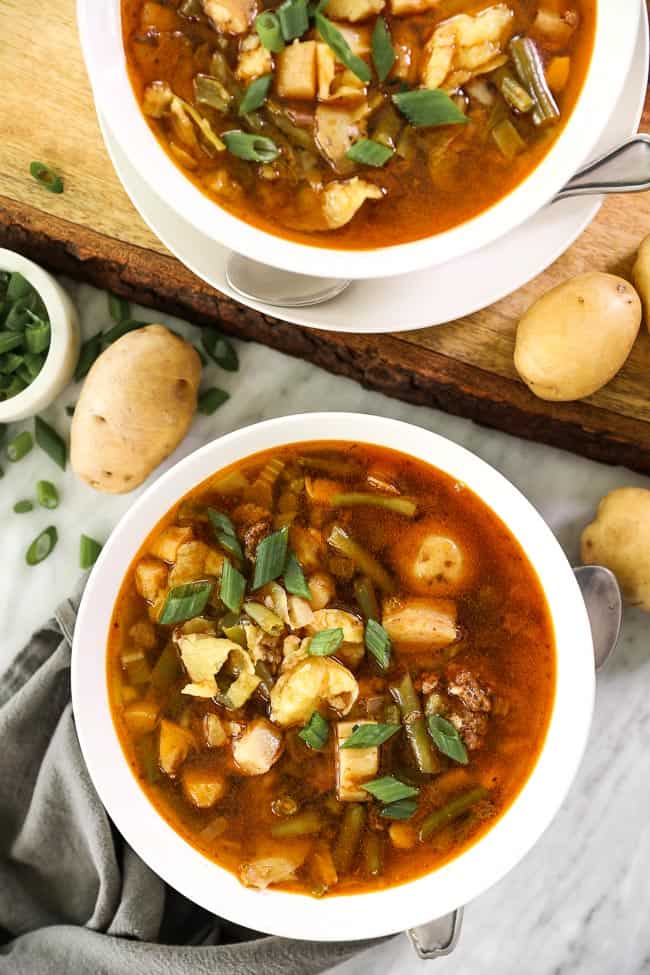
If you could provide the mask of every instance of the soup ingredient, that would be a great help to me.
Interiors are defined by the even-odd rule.
[[[431,714],[427,720],[428,729],[439,751],[462,765],[468,764],[468,755],[458,731],[454,725],[438,714]]]
[[[39,480],[36,485],[36,494],[39,505],[48,509],[54,509],[58,507],[59,501],[59,495],[55,485],[48,481]]]
[[[584,564],[600,564],[610,569],[616,576],[626,601],[650,613],[650,560],[647,555],[650,550],[650,490],[632,487],[614,489],[602,499],[598,508],[595,520],[584,529],[581,542],[581,556]]]
[[[299,662],[292,668],[278,678],[271,693],[271,719],[281,727],[289,727],[307,722],[315,710],[326,703],[339,715],[343,716],[349,712],[358,696],[359,690],[357,682],[351,672],[341,664],[327,657],[310,657]]]
[[[443,647],[455,641],[457,637],[456,604],[451,599],[419,598],[410,596],[393,598],[383,601],[382,625],[393,643],[399,643],[413,647],[424,646],[431,648]]]
[[[35,439],[38,446],[63,470],[65,470],[67,461],[67,449],[64,439],[49,424],[40,417],[35,417]]]
[[[461,794],[426,817],[420,828],[419,837],[420,841],[426,841],[450,823],[464,815],[475,805],[489,795],[488,790],[482,787],[478,787]]]
[[[385,81],[389,74],[397,57],[391,41],[391,37],[385,19],[380,15],[376,20],[372,35],[372,52],[373,60],[378,77],[381,82]]]
[[[414,592],[422,595],[443,596],[455,595],[471,584],[471,558],[465,554],[457,540],[450,536],[440,521],[429,519],[405,529],[395,548],[394,557],[396,566],[403,581]]]
[[[410,674],[407,670],[400,680],[390,687],[391,694],[399,707],[400,714],[408,742],[412,751],[417,768],[422,772],[429,774],[439,771],[440,764],[433,750],[422,712],[422,706],[414,688]]]
[[[622,278],[599,272],[591,272],[571,279],[551,290],[533,304],[521,320],[517,330],[514,360],[517,372],[535,395],[548,401],[572,401],[590,396],[609,382],[623,366],[637,337],[641,320],[641,303],[635,289]]]
[[[314,711],[309,721],[299,733],[299,737],[311,748],[317,750],[322,749],[328,741],[329,735],[329,725],[327,721],[318,711]]]
[[[30,164],[30,175],[46,189],[55,194],[61,194],[64,190],[64,184],[62,178],[50,167],[38,161],[35,161]]]
[[[51,329],[47,311],[39,294],[22,274],[0,271],[0,402],[10,399],[24,390],[36,379],[44,364],[50,347]]]
[[[283,747],[283,739],[282,732],[273,724],[264,718],[259,718],[249,724],[242,736],[233,742],[233,757],[239,770],[246,775],[261,775],[267,772],[280,757]]]
[[[639,247],[636,259],[632,272],[632,279],[635,287],[642,301],[646,326],[650,331],[650,234],[641,243]]]
[[[81,569],[84,570],[90,569],[96,561],[101,551],[103,545],[83,533],[80,538],[80,553],[79,560]]]
[[[379,741],[348,747],[349,743],[354,741],[354,736],[357,731],[363,731],[367,737],[378,725],[371,721],[338,721],[336,727],[336,782],[337,796],[340,801],[367,802],[370,797],[364,785],[376,777],[379,769]]]
[[[54,548],[58,540],[58,535],[57,530],[54,526],[50,526],[41,533],[31,544],[27,550],[26,555],[26,561],[28,565],[33,566],[38,564],[48,557]]]
[[[255,556],[255,570],[251,587],[255,590],[278,578],[283,572],[287,557],[288,530],[286,526],[261,540],[257,548]]]
[[[95,489],[111,493],[125,493],[137,487],[180,442],[188,430],[196,405],[201,366],[197,353],[188,343],[174,335],[161,325],[153,324],[125,335],[103,352],[92,367],[83,388],[73,417],[71,433],[71,464],[76,473]]]
[[[381,624],[379,624],[375,618],[368,616],[364,634],[364,639],[365,645],[368,651],[375,659],[382,670],[387,670],[390,664],[391,658],[391,641],[389,635]],[[368,608],[374,613],[376,608],[371,604]],[[362,598],[365,598],[365,588],[361,588]]]
[[[7,457],[10,462],[16,462],[23,458],[26,454],[30,452],[33,447],[33,436],[27,431],[23,431],[16,435],[6,444],[6,451]]]
[[[222,405],[229,400],[230,394],[224,390],[214,387],[209,389],[201,391],[198,397],[197,406],[197,411],[204,415],[210,416]]]
[[[465,124],[469,119],[459,110],[454,102],[446,93],[439,89],[431,90],[419,89],[411,91],[401,92],[392,95],[392,101],[398,109],[414,127],[427,127],[454,124]]]
[[[19,514],[28,513],[34,510],[34,505],[32,501],[28,500],[22,500],[15,503],[13,507],[14,513]]]

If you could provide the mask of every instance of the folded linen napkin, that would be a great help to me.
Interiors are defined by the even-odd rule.
[[[0,975],[195,975],[255,975],[316,975],[378,942],[316,943],[264,936],[209,914],[170,888],[141,861],[112,825],[91,783],[76,736],[70,697],[70,648],[79,597],[64,602],[50,622],[37,632],[0,681]]]

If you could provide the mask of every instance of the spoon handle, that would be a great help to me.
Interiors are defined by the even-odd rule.
[[[559,200],[577,196],[638,192],[650,189],[650,135],[640,134],[624,142],[588,165],[576,174],[557,195],[554,199]]]

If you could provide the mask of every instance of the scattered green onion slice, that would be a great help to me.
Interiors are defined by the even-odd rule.
[[[123,298],[110,293],[108,295],[108,303],[109,313],[111,317],[116,323],[120,323],[130,318],[130,304]]]
[[[217,387],[213,387],[201,392],[198,398],[197,408],[199,412],[206,416],[210,416],[230,398],[230,394],[226,391]]]
[[[391,641],[388,634],[381,624],[374,619],[369,618],[366,623],[364,639],[366,648],[374,657],[382,670],[386,670],[389,666],[391,654]]]
[[[453,100],[443,91],[439,89],[418,89],[409,91],[392,94],[392,100],[398,109],[414,127],[429,127],[450,124],[462,124],[467,123],[468,119],[458,108]]]
[[[360,724],[354,728],[352,733],[341,746],[344,749],[364,748],[371,747],[377,747],[386,742],[401,729],[401,724],[391,724],[373,723],[371,724]]]
[[[222,572],[220,590],[220,597],[222,601],[229,610],[234,613],[238,613],[241,609],[242,604],[246,587],[246,579],[231,563],[228,559],[224,560]]]
[[[440,715],[434,714],[428,716],[428,728],[435,744],[440,752],[462,765],[466,765],[468,761],[467,751],[459,732],[452,723]]]
[[[297,735],[310,747],[317,750],[323,748],[327,742],[329,735],[329,725],[327,721],[318,711],[314,711],[308,723]]]
[[[261,541],[257,548],[255,562],[255,566],[252,589],[256,590],[267,583],[276,579],[282,574],[286,563],[288,536],[288,528],[286,526]]]
[[[399,820],[403,820],[411,818],[417,810],[417,801],[412,798],[406,798],[391,803],[385,806],[380,812],[380,816],[388,819]]]
[[[137,320],[127,318],[122,320],[105,332],[102,337],[102,345],[105,347],[112,344],[124,335],[130,332],[144,327],[147,323]]]
[[[255,23],[255,28],[258,35],[263,46],[272,53],[279,53],[284,47],[284,41],[280,24],[277,14],[272,11],[264,11],[257,16]]]
[[[64,184],[62,178],[53,171],[49,166],[37,161],[33,161],[30,165],[30,175],[45,188],[51,192],[57,194],[64,192]]]
[[[41,418],[37,416],[35,419],[35,440],[38,445],[62,470],[66,469],[67,449],[64,441],[58,433]]]
[[[267,97],[273,78],[273,74],[266,74],[255,79],[248,85],[239,106],[239,114],[242,115],[255,111],[262,107]]]
[[[237,371],[239,367],[238,355],[233,345],[229,340],[216,330],[207,328],[202,331],[201,341],[204,349],[208,356],[222,368],[232,372]]]
[[[320,631],[312,636],[309,642],[308,649],[308,654],[312,656],[329,656],[334,654],[343,642],[344,638],[344,633],[342,628],[333,628]]]
[[[285,589],[290,593],[308,600],[312,599],[312,594],[303,572],[302,568],[296,556],[293,552],[289,552],[284,570],[284,581]]]
[[[40,506],[51,510],[57,508],[59,503],[59,495],[56,487],[51,482],[43,480],[39,480],[36,485],[36,493],[38,502]]]
[[[333,51],[340,61],[362,81],[367,84],[371,81],[371,71],[367,63],[353,53],[343,35],[334,24],[317,11],[314,18],[316,27],[322,39]]]
[[[260,135],[250,134],[240,130],[231,130],[221,134],[222,138],[229,152],[233,155],[244,160],[262,163],[270,163],[278,157],[279,149],[271,139]]]
[[[309,18],[306,0],[284,0],[284,2],[278,7],[276,11],[283,37],[286,42],[301,37],[307,30],[309,26]]]
[[[158,622],[165,625],[174,624],[201,615],[210,597],[213,587],[212,583],[208,581],[198,581],[175,587],[168,592],[164,606]]]
[[[227,515],[212,508],[208,508],[208,516],[214,529],[217,540],[221,546],[238,560],[243,561],[244,555],[232,521]]]
[[[23,431],[15,436],[7,443],[6,452],[9,461],[16,462],[22,459],[26,454],[30,452],[34,444],[33,438],[29,431]]]
[[[80,540],[80,548],[79,553],[80,569],[86,570],[92,567],[96,561],[102,549],[102,545],[92,538],[82,533]]]
[[[58,535],[57,530],[54,526],[50,526],[43,531],[31,544],[27,550],[26,555],[26,561],[28,565],[33,566],[38,564],[48,557],[54,548],[58,540]]]
[[[392,45],[390,33],[383,17],[379,16],[376,20],[372,35],[371,43],[373,60],[379,80],[383,83],[390,72],[396,59],[396,54]]]
[[[75,381],[79,381],[86,376],[95,361],[99,356],[102,350],[103,337],[102,333],[97,333],[82,344],[80,353],[74,375]]]
[[[375,167],[382,167],[394,154],[394,150],[382,144],[366,138],[357,141],[347,150],[346,155],[347,158],[361,165],[365,165]]]
[[[34,505],[32,501],[28,500],[22,500],[15,503],[13,507],[13,511],[17,514],[21,514],[30,512],[34,509]]]
[[[390,804],[403,799],[412,798],[419,794],[419,789],[413,786],[407,784],[394,777],[389,775],[369,782],[363,783],[361,787],[381,802],[386,804]]]

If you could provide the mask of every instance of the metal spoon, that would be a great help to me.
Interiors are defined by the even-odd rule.
[[[262,264],[232,252],[226,261],[226,279],[231,288],[244,298],[276,307],[307,307],[327,302],[341,293],[352,283],[346,279],[324,278],[288,272]],[[650,189],[650,135],[641,134],[624,142],[584,168],[556,195],[553,202],[575,196],[638,192]]]
[[[610,570],[601,566],[589,565],[575,568],[574,572],[586,606],[592,632],[596,670],[600,670],[609,658],[616,646],[619,637],[622,619],[622,597],[616,578]]]

